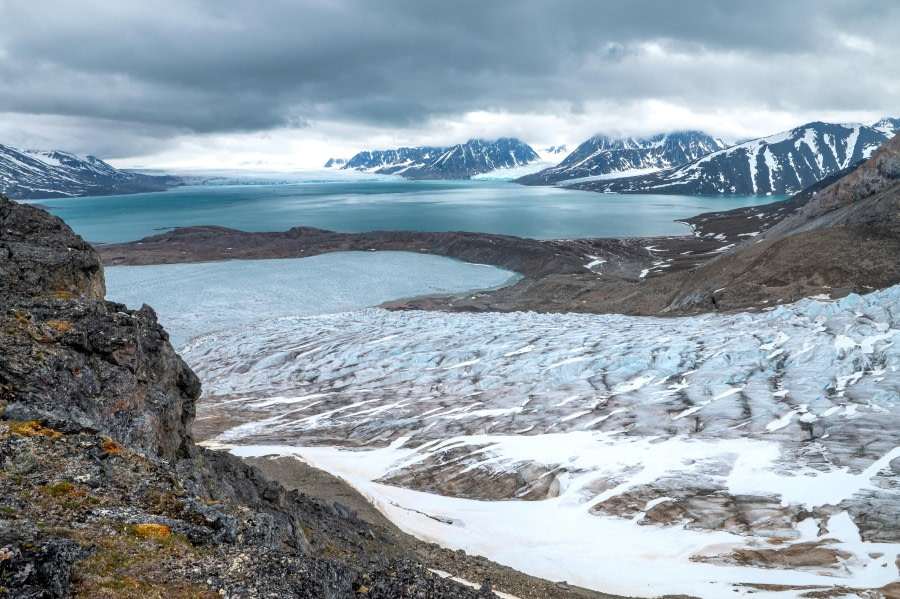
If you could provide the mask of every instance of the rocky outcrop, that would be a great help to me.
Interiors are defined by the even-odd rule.
[[[103,300],[104,284],[97,253],[54,216],[0,197],[0,409],[0,597],[65,597],[75,593],[87,596],[243,597],[258,596],[325,597],[492,597],[488,586],[478,591],[435,576],[400,550],[390,534],[359,519],[352,510],[285,489],[235,457],[201,448],[193,444],[191,433],[200,382],[172,348],[151,307],[135,311]]]
[[[16,204],[0,196],[0,301],[8,301],[15,296],[30,297],[54,295],[61,297],[82,297],[95,300],[103,299],[105,290],[99,254],[58,219],[45,211],[31,206]]]

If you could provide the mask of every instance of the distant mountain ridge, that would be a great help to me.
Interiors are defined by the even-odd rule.
[[[613,138],[602,135],[594,136],[580,145],[557,166],[517,179],[517,183],[529,185],[545,185],[573,179],[607,175],[625,171],[669,168],[686,164],[696,159],[726,147],[722,141],[700,131],[682,131],[643,138]]]
[[[550,146],[542,150],[542,153],[546,155],[558,155],[567,153],[568,151],[567,145],[563,144],[563,145],[554,146]]]
[[[98,195],[125,194],[165,190],[181,183],[179,178],[167,176],[151,176],[117,169],[92,155],[82,158],[66,152],[56,151],[21,150],[0,144],[0,193],[14,199],[32,199]]]
[[[900,132],[900,118],[883,118],[872,125],[872,127],[885,133],[892,136]]]
[[[396,174],[411,179],[466,179],[476,175],[498,170],[524,166],[540,159],[539,155],[528,145],[515,138],[500,138],[494,141],[472,139],[463,144],[458,144],[451,147],[404,147],[392,150],[360,152],[351,158],[342,168],[385,174]]]
[[[817,121],[771,136],[747,142],[708,154],[685,165],[638,176],[575,183],[567,187],[594,191],[624,193],[708,194],[793,194],[855,163],[870,157],[876,149],[894,135],[884,132],[890,124],[877,128],[860,124],[831,124]]]
[[[324,163],[324,168],[338,168],[342,167],[346,164],[347,160],[342,158],[329,158],[325,164]]]

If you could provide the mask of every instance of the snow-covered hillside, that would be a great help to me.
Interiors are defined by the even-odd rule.
[[[686,131],[658,135],[647,138],[612,138],[605,136],[595,136],[581,144],[558,165],[517,180],[518,183],[534,185],[552,184],[573,179],[581,179],[637,170],[655,170],[683,165],[726,146],[722,141],[701,132]]]
[[[75,196],[121,194],[163,190],[179,183],[174,177],[144,175],[116,169],[96,157],[90,156],[83,158],[65,152],[51,151],[21,150],[0,144],[0,193],[14,199],[49,198]]]
[[[465,179],[480,174],[502,169],[522,167],[539,160],[540,156],[529,146],[516,139],[510,138],[501,138],[495,141],[473,140],[450,147],[421,147],[411,148],[405,147],[394,150],[360,152],[348,161],[342,168],[386,174],[395,174],[411,179]]]
[[[796,597],[814,590],[876,588],[897,580],[900,534],[896,513],[900,489],[900,286],[861,297],[805,300],[765,312],[666,319],[580,314],[451,314],[365,310],[324,316],[268,321],[195,341],[182,354],[203,380],[205,396],[199,416],[237,423],[217,439],[242,455],[284,453],[299,456],[352,482],[406,531],[554,580],[564,580],[603,591],[640,596],[681,593],[697,596]]]
[[[859,124],[836,124],[813,122],[779,134],[747,142],[712,153],[683,166],[634,177],[583,182],[572,186],[581,189],[625,193],[728,194],[791,194],[796,193],[834,173],[871,156],[878,147],[894,135],[885,132],[885,125],[880,129]]]
[[[872,125],[872,127],[890,136],[900,133],[900,118],[883,118]]]

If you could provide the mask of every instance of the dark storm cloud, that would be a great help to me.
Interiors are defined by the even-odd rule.
[[[591,103],[656,99],[709,110],[746,105],[792,110],[884,110],[898,105],[899,43],[894,28],[900,20],[900,4],[881,0],[796,0],[791,2],[538,0],[433,2],[418,0],[242,1],[234,0],[127,2],[19,2],[0,0],[0,18],[5,25],[0,47],[0,112],[52,115],[123,122],[168,137],[174,132],[220,132],[251,131],[330,120],[388,127],[410,127],[434,117],[451,117],[475,110],[539,112],[566,102],[575,113]]]

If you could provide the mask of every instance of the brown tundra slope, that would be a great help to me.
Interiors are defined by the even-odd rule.
[[[711,308],[734,309],[788,301],[819,294],[841,295],[851,291],[863,292],[900,283],[900,135],[885,144],[862,166],[817,193],[804,205],[764,232],[693,271],[681,274],[684,280],[665,311],[670,313],[704,311]]]

